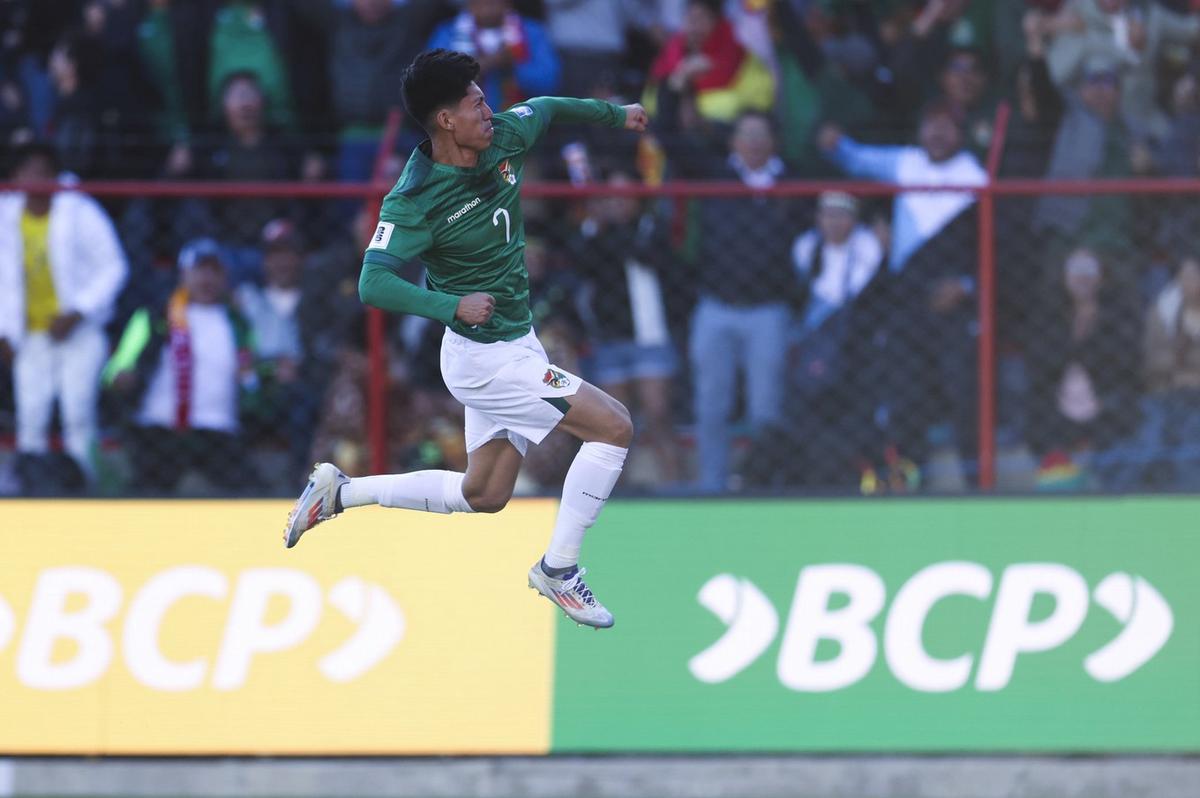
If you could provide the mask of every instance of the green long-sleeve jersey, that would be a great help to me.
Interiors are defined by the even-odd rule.
[[[393,312],[416,314],[438,320],[465,337],[484,343],[518,339],[531,329],[528,276],[524,260],[525,237],[519,195],[525,155],[552,122],[588,122],[622,128],[626,117],[622,107],[604,101],[544,97],[531,99],[493,117],[494,138],[473,168],[456,167],[431,161],[428,141],[415,149],[397,183],[383,201],[379,222],[365,254],[359,287],[363,302]],[[490,293],[497,302],[488,323],[473,328],[454,318],[460,296],[477,292]],[[425,263],[427,290],[410,283],[397,274],[402,266],[417,257]]]

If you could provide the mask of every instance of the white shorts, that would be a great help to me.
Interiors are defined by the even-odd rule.
[[[494,438],[507,438],[524,456],[530,441],[538,445],[561,420],[567,409],[566,398],[575,395],[582,381],[579,377],[548,362],[546,353],[533,331],[518,339],[485,344],[472,341],[447,328],[443,337],[440,356],[441,371],[445,384],[453,396],[465,406],[465,434],[467,451],[472,452]]]

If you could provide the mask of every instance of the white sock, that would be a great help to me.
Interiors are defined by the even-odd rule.
[[[473,512],[463,495],[462,486],[465,474],[459,472],[427,470],[402,474],[352,478],[348,484],[342,486],[340,493],[341,503],[344,508],[374,504],[386,507],[418,510],[446,514],[454,512]]]
[[[545,564],[552,568],[566,568],[577,564],[582,541],[586,532],[595,522],[621,473],[628,449],[596,442],[584,442],[569,468],[564,482],[563,495],[550,543],[544,558]]]

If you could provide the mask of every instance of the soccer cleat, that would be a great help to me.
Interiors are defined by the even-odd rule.
[[[580,569],[568,579],[556,579],[543,572],[540,559],[529,571],[529,587],[535,590],[562,609],[566,616],[578,624],[590,626],[597,629],[612,627],[614,620],[612,614],[597,600],[582,579],[587,569]]]
[[[342,485],[349,483],[350,479],[331,463],[317,463],[310,475],[309,481],[290,513],[284,535],[284,540],[287,548],[294,547],[303,534],[322,522],[334,518],[338,491]]]

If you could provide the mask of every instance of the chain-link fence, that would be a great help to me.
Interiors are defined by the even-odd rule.
[[[1144,182],[1104,194],[1100,186],[1004,182],[954,192],[858,183],[782,183],[762,191],[736,183],[672,183],[650,189],[619,169],[607,169],[586,186],[529,182],[523,203],[534,325],[553,362],[600,386],[631,407],[639,434],[622,489],[655,493],[753,491],[880,494],[993,489],[1200,490],[1200,259],[1192,252],[1198,205],[1195,185]],[[98,184],[88,189],[104,203],[128,262],[128,276],[106,323],[85,318],[60,337],[51,322],[24,337],[0,395],[4,493],[33,494],[89,489],[102,494],[292,494],[314,460],[331,459],[349,473],[466,467],[461,408],[446,392],[437,367],[441,325],[415,317],[376,317],[377,338],[356,293],[362,248],[375,220],[378,191],[365,186]],[[573,454],[573,441],[557,432],[528,455],[521,490],[556,492]],[[419,263],[404,276],[421,281]]]

